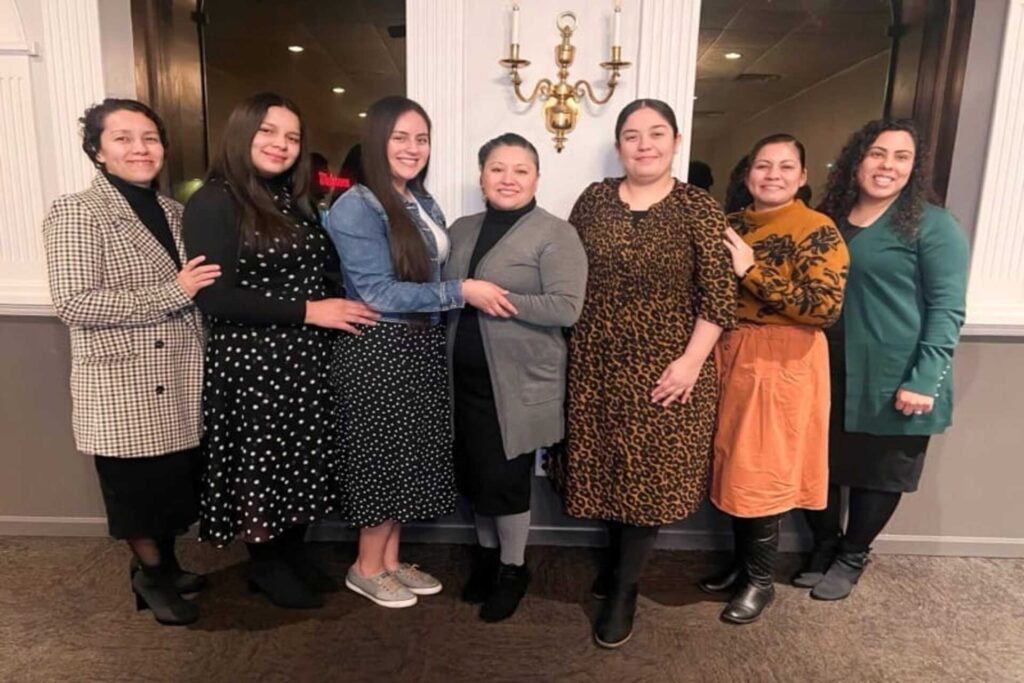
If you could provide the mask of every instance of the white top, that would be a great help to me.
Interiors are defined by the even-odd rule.
[[[450,239],[445,229],[436,224],[432,219],[429,213],[421,206],[417,200],[415,203],[420,216],[432,233],[437,246],[439,262],[443,264],[447,260],[450,250]]]

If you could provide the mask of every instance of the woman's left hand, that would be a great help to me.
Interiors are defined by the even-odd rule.
[[[731,227],[727,227],[724,232],[724,241],[726,246],[729,250],[732,258],[733,269],[737,277],[742,277],[754,266],[755,262],[754,252],[751,246],[746,243],[739,234],[734,231]]]
[[[920,394],[901,388],[897,392],[895,400],[895,409],[901,412],[906,416],[927,414],[932,411],[934,404],[934,398],[926,395]]]
[[[687,403],[697,382],[703,363],[698,363],[684,354],[671,363],[663,372],[651,393],[652,402],[658,403],[663,407],[667,407],[677,400],[683,404]]]

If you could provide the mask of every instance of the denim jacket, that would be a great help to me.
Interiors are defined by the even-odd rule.
[[[389,224],[383,206],[367,187],[357,184],[338,199],[329,212],[327,229],[340,257],[347,298],[363,302],[381,314],[381,321],[404,323],[423,320],[423,313],[429,313],[429,324],[441,322],[440,312],[464,306],[460,280],[440,280],[443,263],[439,262],[437,245],[431,231],[421,218],[414,202],[405,203],[425,242],[432,265],[431,281],[420,283],[398,280],[393,270],[388,232]],[[418,202],[438,226],[445,228],[445,219],[437,204],[427,192],[410,188]]]

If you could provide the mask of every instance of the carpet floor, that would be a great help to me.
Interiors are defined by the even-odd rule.
[[[761,621],[741,628],[718,621],[721,602],[698,591],[693,582],[725,560],[722,554],[657,550],[643,579],[634,638],[619,650],[606,652],[593,646],[589,632],[597,603],[587,593],[596,567],[596,551],[582,548],[531,547],[527,555],[535,577],[520,610],[506,622],[487,625],[477,619],[475,607],[458,601],[458,590],[467,573],[468,549],[461,546],[407,544],[403,559],[420,564],[445,582],[446,590],[410,609],[386,610],[348,591],[328,596],[326,608],[310,611],[284,611],[247,592],[243,577],[244,549],[238,544],[222,552],[187,540],[180,543],[182,565],[208,573],[212,585],[197,598],[203,617],[190,627],[160,627],[146,611],[136,613],[128,585],[128,553],[122,545],[106,539],[0,537],[0,681],[484,681],[652,681],[826,682],[833,681],[1024,681],[1024,561],[887,555],[875,557],[853,595],[843,602],[822,603],[784,582],[800,563],[798,555],[783,555],[778,572],[777,599]],[[335,577],[342,577],[354,553],[350,544],[315,544],[314,551]]]

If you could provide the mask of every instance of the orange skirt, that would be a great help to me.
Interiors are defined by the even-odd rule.
[[[719,414],[715,439],[711,499],[719,509],[734,516],[748,518],[778,514],[795,508],[822,509],[826,506],[828,481],[828,433],[830,398],[829,362],[826,336],[816,327],[742,324],[736,330],[724,332],[715,350],[720,383]]]

